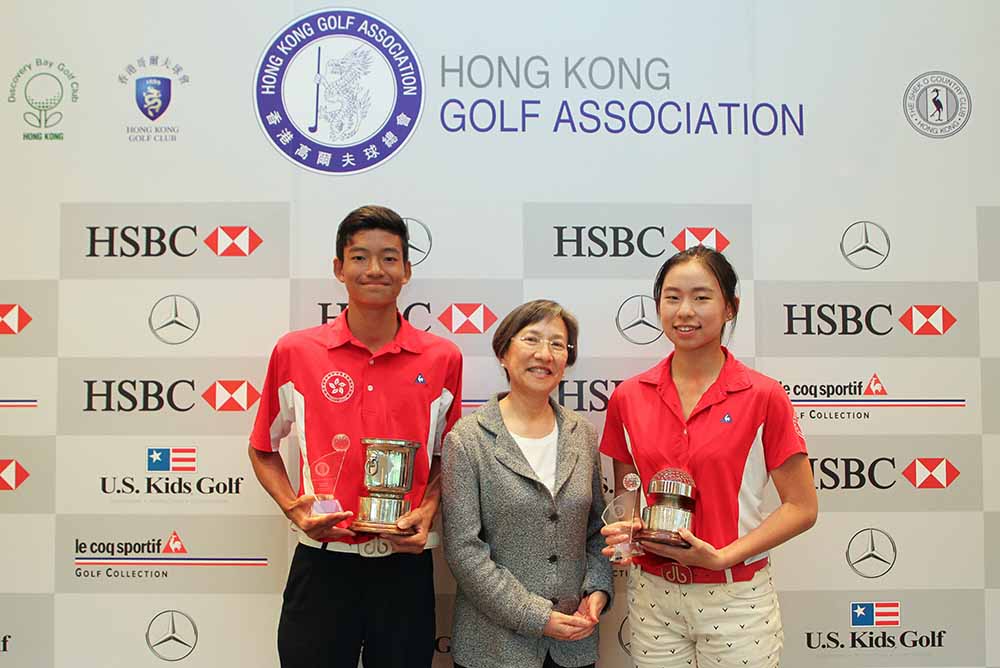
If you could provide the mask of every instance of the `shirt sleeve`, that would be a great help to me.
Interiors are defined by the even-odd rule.
[[[435,455],[441,455],[442,444],[444,437],[452,428],[461,416],[462,404],[462,391],[463,359],[457,347],[449,358],[447,371],[442,392],[442,406],[439,415],[433,447]]]
[[[250,439],[250,445],[258,450],[268,452],[277,452],[282,438],[289,434],[294,418],[294,407],[291,402],[294,388],[288,379],[286,358],[280,340],[272,352],[269,363]]]
[[[768,396],[763,435],[763,443],[766,467],[769,471],[779,467],[792,455],[800,453],[807,454],[806,444],[793,407],[788,396],[778,383],[774,382],[771,387]]]
[[[620,388],[616,388],[609,401],[603,433],[600,445],[600,452],[616,460],[630,464],[635,463],[628,446],[626,431],[621,415],[621,395]]]

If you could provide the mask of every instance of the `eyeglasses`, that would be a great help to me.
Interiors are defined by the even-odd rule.
[[[543,339],[533,335],[524,335],[517,338],[524,346],[532,350],[538,350],[543,344],[547,344],[553,355],[567,355],[569,351],[575,347],[561,340]]]

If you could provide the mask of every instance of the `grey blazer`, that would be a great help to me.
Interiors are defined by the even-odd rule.
[[[444,552],[458,585],[451,645],[454,661],[470,668],[541,668],[547,652],[560,666],[573,667],[596,662],[599,632],[573,643],[541,636],[553,607],[571,604],[595,590],[613,594],[610,561],[599,552],[605,544],[600,533],[604,504],[596,431],[589,422],[552,402],[558,426],[557,465],[554,495],[541,483],[502,421],[497,395],[475,413],[460,419],[445,439],[442,456]]]

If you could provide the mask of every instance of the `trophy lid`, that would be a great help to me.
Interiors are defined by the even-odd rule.
[[[419,441],[414,441],[397,439],[377,438],[361,438],[361,444],[367,447],[372,445],[377,446],[402,447],[417,449],[423,444]]]
[[[648,491],[651,494],[666,494],[682,496],[693,498],[694,494],[695,485],[693,480],[689,473],[681,469],[673,468],[667,468],[656,473],[650,481]]]

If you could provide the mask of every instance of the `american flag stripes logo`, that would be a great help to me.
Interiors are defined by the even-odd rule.
[[[197,472],[197,448],[193,447],[147,447],[146,466],[147,472]]]
[[[872,602],[851,602],[851,628],[888,627],[899,627],[901,622],[901,606],[899,601],[876,601]]]

